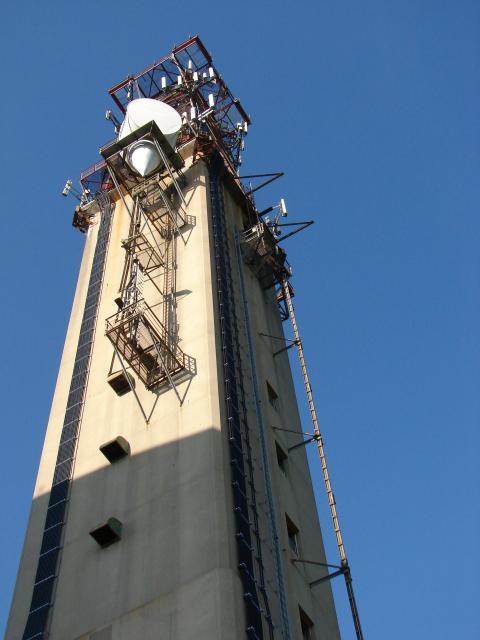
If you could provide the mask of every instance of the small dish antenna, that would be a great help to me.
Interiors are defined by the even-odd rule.
[[[73,187],[73,182],[70,178],[66,182],[64,187],[61,193],[62,196],[66,197],[71,194],[79,201],[81,205],[88,203],[92,199],[90,190],[83,188],[80,193],[76,188]]]

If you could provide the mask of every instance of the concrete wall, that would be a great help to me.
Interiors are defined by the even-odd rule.
[[[116,203],[73,481],[49,639],[54,640],[213,639],[245,638],[242,586],[238,575],[231,491],[229,454],[224,422],[219,330],[216,313],[211,224],[209,218],[208,173],[203,161],[186,170],[188,214],[196,217],[196,224],[182,233],[186,244],[177,239],[177,315],[181,349],[196,359],[197,375],[179,385],[182,405],[171,389],[161,393],[150,423],[146,423],[131,392],[119,398],[105,381],[112,364],[113,348],[104,334],[104,320],[117,311],[115,305],[125,253],[119,242],[128,235],[129,215],[121,201]],[[329,584],[310,590],[307,583],[319,575],[307,568],[292,564],[285,523],[286,512],[299,528],[300,555],[324,562],[324,553],[305,453],[301,448],[288,457],[286,477],[276,465],[275,440],[286,449],[299,438],[273,430],[272,426],[301,429],[287,355],[272,357],[279,344],[257,334],[283,335],[273,291],[262,292],[252,271],[244,267],[261,393],[261,410],[267,434],[269,469],[272,478],[293,638],[300,638],[299,604],[314,622],[318,638],[339,638]],[[93,226],[88,235],[35,490],[32,507],[6,638],[10,640],[21,638],[27,616],[84,303],[98,226]],[[248,361],[244,357],[249,423],[252,430],[265,565],[275,623],[279,624],[280,614],[258,430]],[[124,523],[122,541],[100,550],[88,532],[112,515]],[[131,456],[111,466],[99,450],[99,445],[121,435],[131,442]],[[242,211],[225,190],[229,227],[242,226]],[[136,391],[147,413],[157,397],[137,380]],[[278,411],[269,404],[264,381],[268,380],[280,397]],[[153,306],[161,299],[148,284],[145,293]],[[230,250],[233,272],[239,281],[232,233]],[[241,327],[242,353],[247,356],[245,327]],[[236,303],[240,317],[243,303],[237,288]]]

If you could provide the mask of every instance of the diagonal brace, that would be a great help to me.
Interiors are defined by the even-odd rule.
[[[161,363],[166,375],[171,387],[174,391],[179,401],[180,405],[182,405],[183,401],[179,394],[179,393],[174,382],[163,357],[161,351],[148,326],[146,326],[146,329],[149,334]]]
[[[298,345],[298,341],[297,340],[293,340],[290,344],[277,351],[273,353],[273,356],[274,358],[280,354],[286,351],[287,351],[293,347]]]
[[[317,434],[312,436],[306,440],[304,440],[301,442],[288,448],[287,451],[290,452],[300,447],[302,447],[314,441],[318,441],[320,439],[320,435],[317,435]]]
[[[298,563],[315,565],[316,566],[321,566],[327,568],[333,568],[337,570],[313,581],[309,583],[309,586],[312,587],[339,576],[348,573],[348,566],[342,566],[325,563],[298,558],[291,559],[292,564]]]

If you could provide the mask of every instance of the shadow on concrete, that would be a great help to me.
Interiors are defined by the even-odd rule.
[[[114,637],[156,639],[209,637],[208,629],[220,628],[218,637],[233,638],[245,628],[241,606],[243,593],[238,573],[231,490],[229,479],[227,442],[219,430],[211,428],[193,435],[147,449],[148,443],[162,438],[161,426],[132,429],[122,434],[130,443],[131,455],[111,464],[98,449],[104,443],[95,439],[89,424],[81,434],[79,446],[81,453],[77,461],[63,526],[58,577],[55,583],[51,638],[87,638],[89,634],[129,611]],[[6,640],[17,640],[22,637],[29,611],[50,493],[45,493],[34,500],[10,619],[7,627]],[[122,540],[102,549],[88,533],[112,517],[122,522]],[[89,452],[84,445],[87,440],[93,444]],[[110,637],[106,632],[97,638],[104,640]]]

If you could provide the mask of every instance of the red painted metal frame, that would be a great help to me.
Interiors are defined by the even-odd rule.
[[[181,145],[196,137],[198,153],[209,153],[209,148],[217,148],[231,173],[237,178],[246,126],[252,123],[238,99],[234,97],[213,64],[212,57],[199,37],[195,35],[179,45],[174,47],[169,54],[159,59],[136,74],[129,76],[109,89],[109,94],[123,115],[128,103],[134,96],[161,99],[181,113],[189,115],[191,106],[195,106],[198,115],[202,114],[202,118],[191,121],[185,120],[178,142]],[[97,163],[81,173],[80,180],[83,187],[89,189],[92,193],[105,188],[106,184],[105,167],[103,163]],[[162,86],[162,78],[166,78],[166,86]],[[213,107],[209,106],[209,102],[213,97]]]
[[[172,57],[188,48],[192,45],[196,44],[203,54],[205,58],[210,65],[213,63],[212,58],[199,37],[195,35],[180,45],[174,47],[171,53],[157,60],[136,74],[128,76],[127,78],[110,88],[108,92],[120,110],[125,114],[125,110],[115,94],[118,90],[129,84],[133,80],[137,80],[165,62],[172,59]]]

